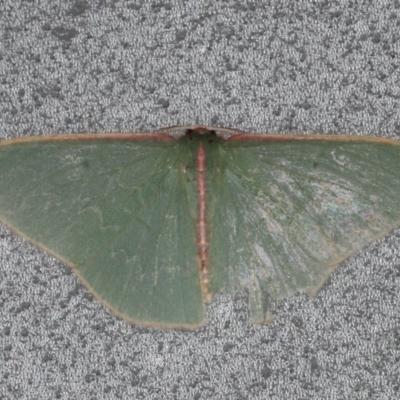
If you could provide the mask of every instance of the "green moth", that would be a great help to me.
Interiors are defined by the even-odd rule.
[[[300,292],[315,294],[338,264],[351,254],[400,225],[400,140],[344,135],[290,135],[248,134],[221,128],[183,127],[165,130],[159,133],[58,135],[24,138],[0,142],[0,220],[12,230],[69,265],[96,298],[125,320],[150,326],[196,328],[204,323],[204,301],[209,301],[216,291],[229,292],[242,288],[248,290],[251,319],[258,324],[269,319],[268,298],[282,299]]]

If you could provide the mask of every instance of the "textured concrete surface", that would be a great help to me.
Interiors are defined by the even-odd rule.
[[[2,139],[40,134],[75,132],[140,131],[180,124],[210,124],[263,132],[305,132],[366,134],[400,138],[400,63],[399,48],[400,9],[398,1],[353,2],[327,1],[197,1],[43,1],[1,0],[0,5],[0,135]],[[208,326],[194,332],[153,330],[130,325],[116,318],[90,296],[67,267],[0,227],[0,399],[396,399],[400,390],[400,234],[398,230],[344,262],[314,299],[301,295],[271,305],[276,321],[263,327],[249,324],[246,293],[217,297],[208,308]]]

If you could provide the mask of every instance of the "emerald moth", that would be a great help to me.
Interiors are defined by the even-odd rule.
[[[261,324],[269,319],[268,304],[271,298],[282,299],[300,292],[315,294],[338,264],[352,254],[400,225],[400,140],[348,135],[254,134],[213,127],[174,127],[155,133],[66,134],[22,138],[0,142],[0,221],[15,232],[69,265],[94,296],[120,317],[130,322],[151,326],[178,328],[196,328],[204,324],[204,305],[218,291],[229,293],[241,289],[248,290],[251,321]]]

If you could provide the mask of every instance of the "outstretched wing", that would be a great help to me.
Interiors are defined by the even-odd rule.
[[[213,153],[212,163],[218,172],[209,181],[210,261],[211,291],[222,289],[227,291],[237,286],[246,286],[250,294],[250,305],[253,322],[263,322],[267,317],[267,297],[271,295],[279,300],[300,291],[312,294],[319,289],[337,264],[351,254],[400,225],[400,141],[347,136],[297,135],[284,136],[256,135],[245,134],[236,136],[221,144]]]
[[[195,182],[189,182],[185,170],[188,155],[182,154],[178,141],[163,135],[65,135],[40,139],[4,142],[0,144],[0,220],[26,238],[70,265],[94,295],[119,315],[128,320],[145,324],[175,327],[197,327],[203,322],[203,305],[199,277],[196,242],[196,201]]]

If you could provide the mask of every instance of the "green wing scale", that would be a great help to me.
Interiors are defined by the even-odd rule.
[[[196,328],[204,323],[204,296],[218,291],[229,292],[244,288],[248,290],[252,322],[263,323],[269,318],[268,305],[270,298],[282,299],[300,292],[315,294],[338,263],[355,252],[400,225],[400,141],[342,135],[289,135],[237,134],[232,131],[222,131],[233,135],[229,139],[209,128],[197,128],[178,138],[168,134],[87,134],[63,135],[11,140],[0,142],[0,220],[14,231],[71,266],[92,293],[118,315],[129,321],[152,326]],[[201,145],[205,151],[206,220],[199,222],[198,164],[196,156]],[[200,222],[205,226],[208,244],[207,280],[202,279],[197,236]]]
[[[203,305],[198,273],[195,233],[196,204],[190,189],[195,183],[187,185],[187,174],[183,166],[187,166],[189,154],[182,154],[176,140],[133,140],[126,135],[123,141],[99,136],[92,140],[58,141],[31,141],[6,145],[0,148],[0,209],[1,220],[31,241],[72,266],[77,274],[93,293],[116,313],[129,321],[171,327],[199,326],[203,320]]]
[[[281,300],[298,292],[305,292],[312,295],[318,291],[337,264],[350,255],[400,225],[400,141],[371,140],[347,136],[327,136],[325,142],[322,135],[300,136],[287,136],[287,140],[278,140],[283,137],[262,135],[235,137],[220,145],[217,156],[219,168],[212,176],[210,186],[210,260],[212,290],[230,291],[235,287],[245,286],[249,290],[251,317],[254,322],[264,322],[268,315],[268,296]]]

